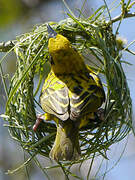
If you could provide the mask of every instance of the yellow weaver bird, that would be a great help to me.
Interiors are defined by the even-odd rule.
[[[49,52],[51,59],[50,58],[51,67],[51,71],[46,79],[42,89],[42,93],[40,99],[41,105],[44,111],[46,112],[44,116],[46,120],[55,120],[57,127],[57,132],[54,144],[51,150],[50,155],[51,158],[57,161],[62,160],[77,160],[81,157],[81,152],[79,144],[79,128],[86,126],[90,119],[92,119],[94,114],[102,104],[105,100],[105,94],[100,80],[98,76],[93,72],[91,68],[85,65],[84,60],[82,56],[71,44],[67,38],[57,33],[48,25],[48,31],[49,37],[48,46]],[[38,121],[33,128],[35,131],[39,123]]]

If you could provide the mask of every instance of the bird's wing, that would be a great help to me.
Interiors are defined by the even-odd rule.
[[[69,104],[68,89],[65,84],[52,73],[50,71],[50,73],[45,81],[45,82],[42,89],[42,93],[40,97],[40,101],[43,109],[44,111],[50,114],[52,114],[64,121],[65,119],[66,121],[69,117],[69,111],[68,113]]]
[[[99,78],[95,75],[92,72],[90,75],[90,72],[87,76],[85,75],[80,75],[76,77],[74,77],[74,81],[78,81],[77,85],[72,87],[72,89],[70,93],[70,117],[72,120],[76,120],[78,117],[83,115],[88,112],[95,112],[102,104],[104,100],[105,96],[104,91]]]

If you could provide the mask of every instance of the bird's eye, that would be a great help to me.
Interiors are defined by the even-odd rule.
[[[77,52],[77,50],[73,45],[72,48],[75,49],[73,50]]]
[[[50,56],[49,61],[51,64],[52,65],[54,65],[54,62],[52,56]]]

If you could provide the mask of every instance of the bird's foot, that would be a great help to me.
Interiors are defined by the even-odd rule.
[[[35,124],[33,126],[33,130],[36,131],[38,127],[42,120],[43,121],[45,118],[43,114],[38,114],[37,117]]]

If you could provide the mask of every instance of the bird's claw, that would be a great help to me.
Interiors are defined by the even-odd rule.
[[[43,121],[44,120],[44,116],[42,114],[38,114],[37,117],[35,124],[33,126],[33,130],[36,131],[38,127],[42,120]]]

